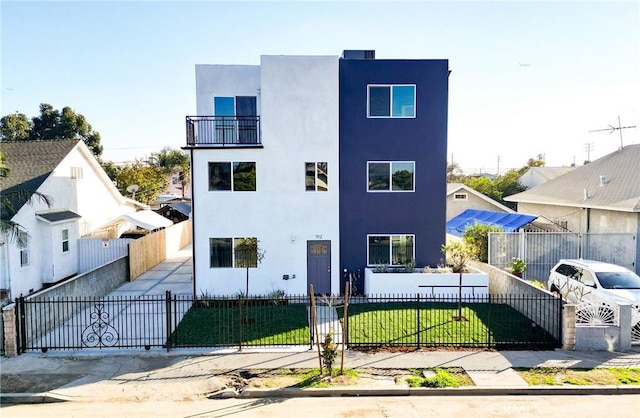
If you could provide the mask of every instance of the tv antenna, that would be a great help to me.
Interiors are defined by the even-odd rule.
[[[609,126],[609,127],[604,129],[594,130],[588,131],[591,132],[595,132],[610,131],[610,134],[617,130],[619,131],[620,135],[620,143],[621,141],[620,149],[624,148],[623,147],[623,140],[622,129],[636,128],[636,126],[635,125],[631,126],[621,126],[620,117],[619,115],[618,117],[618,125],[617,127],[610,125]]]

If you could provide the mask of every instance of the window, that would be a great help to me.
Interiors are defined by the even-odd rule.
[[[256,191],[256,162],[209,162],[209,191]]]
[[[368,85],[368,118],[415,118],[415,107],[416,97],[415,93],[416,85]]]
[[[253,267],[257,267],[258,257],[257,258],[258,248],[258,242],[257,238],[210,238],[210,268],[229,268],[234,267],[238,268]]]
[[[368,256],[367,265],[402,265],[408,262],[415,260],[414,235],[368,235]]]
[[[71,167],[71,173],[70,175],[71,179],[82,179],[83,177],[83,171],[82,167]]]
[[[465,193],[458,193],[454,194],[454,200],[467,200],[467,194]]]
[[[25,248],[20,250],[20,266],[23,267],[29,266],[29,250]]]
[[[414,174],[415,162],[368,162],[368,191],[373,192],[381,191],[404,192],[408,191],[410,192],[414,191]]]
[[[328,166],[327,162],[305,162],[305,191],[328,191]]]
[[[69,251],[69,231],[68,229],[64,229],[60,232],[62,232],[62,252],[65,253]]]

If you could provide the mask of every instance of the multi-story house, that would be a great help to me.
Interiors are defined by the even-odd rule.
[[[194,293],[229,294],[245,291],[249,264],[249,294],[263,294],[280,289],[290,293],[306,293],[312,283],[315,293],[341,293],[345,273],[377,265],[437,265],[442,258],[441,247],[445,240],[446,152],[448,84],[448,60],[377,60],[374,51],[345,51],[343,56],[261,56],[260,65],[196,65],[197,116],[187,116],[187,146],[191,158],[194,241]]]

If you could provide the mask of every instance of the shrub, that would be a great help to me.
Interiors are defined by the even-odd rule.
[[[491,232],[503,232],[502,228],[479,223],[478,223],[473,226],[466,229],[463,236],[464,242],[472,246],[477,250],[475,256],[479,260],[483,262],[488,262],[488,234]]]

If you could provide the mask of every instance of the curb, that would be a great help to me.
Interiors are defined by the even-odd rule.
[[[306,397],[355,397],[374,396],[378,397],[397,396],[500,396],[523,395],[623,395],[640,394],[640,386],[560,386],[554,387],[546,386],[507,387],[495,386],[497,387],[429,388],[324,388],[295,389],[291,388],[279,389],[246,389],[233,395],[227,391],[210,395],[209,399],[227,398],[231,397],[244,398],[283,398]]]

